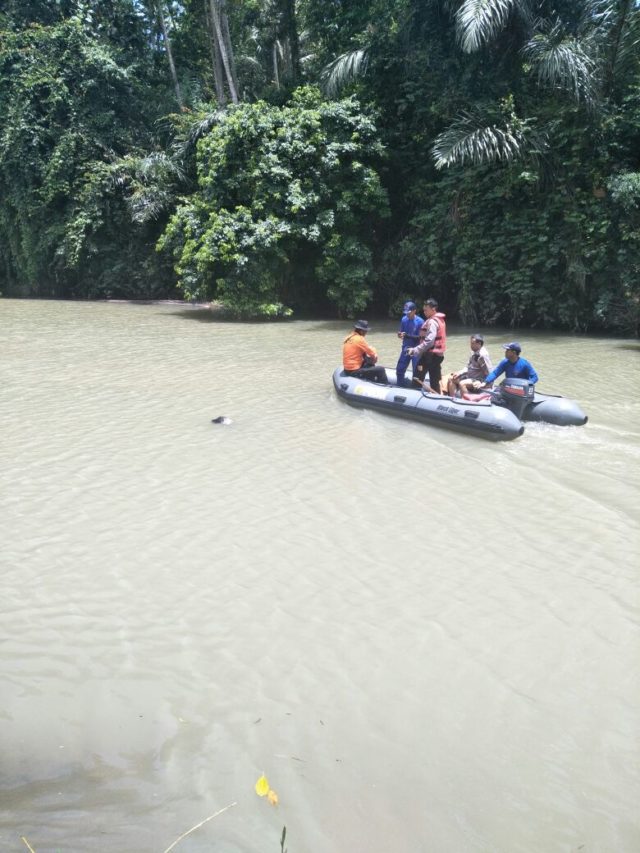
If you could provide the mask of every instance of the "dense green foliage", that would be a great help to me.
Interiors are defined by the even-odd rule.
[[[129,153],[150,143],[147,124],[153,118],[143,107],[152,81],[151,69],[137,65],[139,49],[144,42],[141,32],[136,43],[132,29],[136,22],[130,15],[121,22],[126,41],[118,46],[104,41],[95,32],[96,20],[77,15],[45,25],[37,24],[4,33],[0,47],[0,106],[4,119],[0,143],[0,267],[3,292],[31,295],[95,296],[114,295],[146,295],[157,291],[159,266],[153,250],[157,235],[142,227],[136,234],[127,205],[119,187],[114,166]],[[171,285],[165,272],[165,289]]]
[[[481,323],[637,331],[640,319],[640,6],[633,0],[209,0],[7,0],[0,13],[0,103],[4,119],[0,140],[0,289],[4,294],[143,297],[169,295],[176,288],[187,298],[220,300],[232,315],[285,316],[294,311],[360,313],[367,307],[394,312],[406,297],[436,296],[450,316]]]
[[[286,107],[270,106],[262,102],[237,106],[223,113],[197,145],[198,190],[184,200],[171,220],[160,246],[174,248],[180,285],[188,298],[219,300],[231,313],[275,316],[291,314],[291,305],[308,308],[324,307],[324,296],[349,315],[365,308],[371,297],[369,284],[372,272],[370,244],[378,218],[386,211],[386,195],[369,161],[381,153],[373,122],[362,115],[355,99],[324,103],[317,91],[298,89]]]

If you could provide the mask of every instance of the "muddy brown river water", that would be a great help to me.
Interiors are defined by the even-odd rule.
[[[321,321],[235,325],[217,322],[206,309],[175,305],[96,304],[0,300],[1,538],[0,850],[45,853],[163,853],[182,833],[234,802],[172,848],[180,853],[278,853],[283,825],[289,853],[633,853],[640,850],[638,577],[640,454],[639,348],[636,341],[521,331],[516,334],[541,377],[539,389],[576,398],[590,417],[584,428],[528,424],[523,438],[499,445],[350,407],[336,399],[330,380],[349,324]],[[377,322],[370,336],[384,363],[394,364],[399,350],[394,323]],[[445,369],[466,364],[469,329],[452,329]],[[515,333],[484,329],[494,361]],[[253,786],[263,772],[280,798],[277,807],[257,796]],[[233,424],[211,424],[221,414]]]

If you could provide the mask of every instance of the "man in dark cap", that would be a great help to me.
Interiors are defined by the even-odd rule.
[[[485,382],[485,387],[491,385],[497,377],[504,373],[506,378],[512,378],[525,379],[534,383],[538,382],[538,376],[534,368],[529,361],[521,357],[522,348],[519,342],[514,341],[501,346],[505,351],[505,357],[499,363],[487,376]]]
[[[367,320],[356,320],[353,330],[345,339],[343,343],[343,367],[345,373],[380,383],[387,383],[387,376],[384,367],[375,367],[377,360],[377,351],[367,343],[365,337],[370,328]]]
[[[406,353],[407,348],[411,348],[417,346],[420,341],[420,330],[424,321],[417,314],[416,303],[409,301],[403,305],[403,317],[401,318],[399,330],[397,334],[401,341],[401,352],[396,367],[396,375],[398,387],[406,387],[408,384],[405,379],[405,373],[410,362],[413,368],[414,372],[418,361],[418,356],[411,357]]]

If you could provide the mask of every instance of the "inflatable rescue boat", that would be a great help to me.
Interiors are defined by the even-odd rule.
[[[577,403],[564,397],[537,393],[533,383],[522,379],[507,379],[490,393],[457,398],[427,392],[421,388],[397,387],[394,370],[385,368],[387,383],[372,381],[345,373],[342,368],[337,368],[333,375],[334,387],[339,397],[354,406],[368,408],[464,433],[475,435],[493,441],[505,441],[517,438],[524,433],[524,421],[540,421],[562,426],[586,424],[588,418]]]

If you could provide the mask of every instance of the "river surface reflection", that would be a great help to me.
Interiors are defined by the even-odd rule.
[[[633,853],[640,850],[638,752],[639,716],[637,583],[640,407],[636,342],[535,332],[517,333],[541,377],[540,390],[577,398],[590,419],[581,429],[528,424],[523,438],[499,445],[348,407],[335,397],[330,378],[349,324],[323,321],[235,325],[216,322],[207,310],[175,305],[97,304],[1,300],[2,645],[0,849],[45,851],[163,853],[180,835],[231,802],[237,804],[182,839],[175,851],[278,853],[284,825],[289,853],[556,853]],[[386,364],[397,360],[396,323],[381,322],[369,336]],[[452,330],[445,369],[466,364],[469,329]],[[253,784],[264,771],[281,802],[275,807],[256,795]],[[487,344],[495,361],[514,333],[489,330]],[[233,419],[231,426],[210,423],[221,414]]]

